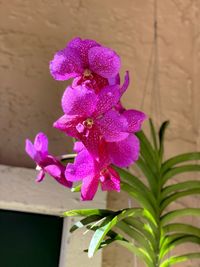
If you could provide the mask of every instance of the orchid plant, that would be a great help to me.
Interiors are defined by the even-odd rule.
[[[89,257],[93,256],[96,251],[116,242],[135,254],[149,267],[165,267],[194,258],[200,258],[200,252],[195,252],[182,255],[169,256],[169,252],[178,246],[187,242],[200,244],[200,228],[178,221],[183,216],[200,216],[200,208],[186,208],[169,211],[168,206],[179,198],[195,194],[200,194],[200,180],[190,180],[173,184],[167,183],[175,176],[185,172],[200,171],[200,165],[193,163],[187,165],[187,161],[200,160],[200,152],[186,153],[163,161],[164,147],[164,135],[168,122],[164,122],[157,134],[152,120],[149,120],[151,133],[150,140],[141,129],[142,123],[147,117],[143,112],[132,109],[124,109],[120,99],[127,89],[129,84],[129,75],[127,71],[122,85],[119,74],[121,64],[120,57],[112,50],[99,44],[92,40],[83,40],[78,37],[67,43],[67,47],[57,52],[50,64],[50,72],[55,80],[67,80],[73,78],[72,84],[66,88],[61,101],[63,114],[53,125],[57,129],[74,138],[74,148],[75,154],[58,157],[52,156],[48,151],[48,139],[44,133],[38,133],[33,144],[30,140],[26,140],[26,152],[36,163],[39,171],[36,181],[41,182],[47,173],[63,186],[70,188],[75,192],[81,191],[81,201],[93,200],[100,184],[103,191],[126,191],[129,196],[137,201],[138,207],[124,209],[118,211],[95,209],[72,210],[64,212],[64,216],[84,217],[73,225],[71,232],[83,227],[94,232],[88,250]],[[134,163],[140,170],[146,180],[137,177],[131,173],[130,168]]]

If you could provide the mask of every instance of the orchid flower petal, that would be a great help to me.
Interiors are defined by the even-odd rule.
[[[89,177],[85,177],[83,180],[81,188],[81,199],[84,201],[88,200],[92,200],[94,198],[95,194],[97,191],[99,182],[99,178],[98,177],[88,176]]]
[[[43,154],[43,156],[46,156],[48,153],[48,139],[46,135],[43,133],[41,132],[37,134],[34,141],[34,146],[36,150],[37,151]]]
[[[50,63],[50,72],[54,79],[57,80],[67,80],[81,75],[84,69],[83,68],[80,56],[76,50],[72,48],[66,48],[64,49],[59,51],[55,54],[53,59]]]
[[[98,95],[98,101],[96,106],[96,110],[95,114],[102,114],[108,111],[116,105],[120,99],[120,90],[119,85],[115,85],[111,86],[107,86],[102,89]]]
[[[129,134],[129,136],[125,139],[119,142],[111,143],[107,143],[108,147],[109,155],[110,153],[111,162],[115,165],[119,167],[127,167],[137,160],[138,160],[140,147],[138,138],[134,135],[133,134]]]
[[[102,191],[115,191],[120,192],[120,177],[118,173],[113,169],[110,166],[108,169],[109,173],[109,177],[101,177],[101,185]]]
[[[143,112],[135,110],[127,110],[123,112],[123,116],[126,118],[127,122],[127,131],[130,132],[137,132],[141,130],[141,128],[143,121],[147,118],[145,114]]]
[[[96,41],[87,39],[83,40],[80,38],[75,38],[69,42],[68,45],[69,48],[74,48],[72,49],[76,50],[80,57],[82,62],[82,66],[85,68],[89,68],[88,55],[89,50],[93,47],[100,46]]]
[[[35,181],[38,182],[44,181],[43,180],[45,176],[45,172],[42,170],[40,170]]]
[[[68,164],[65,171],[65,176],[67,179],[68,180],[74,182],[81,180],[86,177],[90,175],[94,175],[95,174],[95,170],[93,158],[92,157],[86,149],[84,149],[80,152],[78,153],[73,164],[71,163]]]
[[[121,64],[119,56],[112,50],[108,48],[104,47],[94,47],[90,49],[88,55],[90,67],[91,70],[101,76],[105,78],[111,78],[117,75],[119,72]]]
[[[87,117],[91,115],[94,112],[98,98],[96,94],[91,90],[88,88],[84,86],[78,86],[75,88],[73,88],[69,86],[65,91],[62,98],[62,107],[65,114],[70,115],[82,116],[82,117],[86,116]]]
[[[130,82],[129,73],[130,72],[126,71],[124,79],[124,82],[120,90],[121,94],[121,95],[126,91],[128,87]]]
[[[95,122],[97,123],[102,135],[108,143],[109,142],[116,142],[120,141],[124,139],[128,136],[128,133],[123,130],[126,129],[127,125],[127,122],[125,118],[116,111],[114,110],[110,110],[110,111],[104,114],[104,116],[97,120],[99,121]]]
[[[76,126],[80,121],[82,119],[78,117],[80,116],[72,116],[62,115],[58,120],[54,122],[53,127],[73,137],[78,138],[76,127]]]
[[[26,139],[25,146],[25,150],[28,155],[35,161],[37,158],[37,152],[32,142],[28,139]]]

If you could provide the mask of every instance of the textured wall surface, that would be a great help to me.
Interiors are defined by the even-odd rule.
[[[24,139],[28,137],[33,138],[36,133],[41,130],[47,133],[50,138],[50,148],[56,154],[67,152],[71,150],[70,141],[61,133],[51,128],[51,124],[61,113],[59,101],[66,84],[53,81],[49,74],[48,63],[55,51],[65,46],[66,42],[77,35],[85,38],[93,38],[114,49],[120,54],[123,62],[122,72],[129,68],[131,76],[131,86],[124,98],[124,102],[129,107],[142,108],[158,122],[165,119],[170,119],[171,124],[167,137],[167,156],[175,153],[200,149],[200,121],[199,116],[200,88],[200,0],[178,0],[158,1],[157,12],[155,12],[155,0],[108,0],[37,0],[33,1],[13,0],[0,0],[0,9],[0,113],[1,128],[0,137],[0,163],[18,166],[32,166],[31,162],[24,153]],[[110,247],[105,252],[104,267],[133,266],[134,259],[125,251],[116,247]],[[109,194],[109,206],[119,207],[128,203],[126,196]],[[155,18],[157,18],[158,33],[157,46],[154,41],[154,28]],[[198,201],[194,198],[190,200],[195,206]],[[189,201],[187,200],[179,205],[188,205]],[[190,263],[186,266],[195,266]]]

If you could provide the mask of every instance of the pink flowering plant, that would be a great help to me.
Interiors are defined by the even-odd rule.
[[[179,245],[188,242],[200,244],[200,228],[176,220],[183,216],[200,216],[200,208],[187,208],[170,211],[166,208],[178,198],[200,193],[200,181],[196,180],[183,181],[173,184],[167,183],[176,175],[190,171],[200,171],[200,164],[185,164],[185,162],[200,159],[200,152],[193,152],[179,155],[164,161],[163,157],[164,149],[164,135],[168,122],[164,122],[161,126],[158,135],[151,120],[149,120],[151,133],[150,141],[141,129],[143,122],[147,117],[143,112],[132,109],[125,109],[121,102],[121,98],[129,86],[129,72],[125,74],[124,83],[120,82],[120,73],[121,62],[120,57],[113,50],[103,46],[92,40],[83,40],[79,38],[75,38],[67,44],[65,48],[57,52],[50,64],[50,73],[55,80],[64,80],[73,79],[71,85],[67,87],[63,94],[61,102],[63,113],[53,124],[54,127],[74,139],[74,154],[56,157],[48,153],[48,139],[44,133],[38,133],[33,144],[30,140],[26,140],[26,152],[35,162],[39,171],[36,181],[41,182],[44,178],[46,173],[54,178],[58,183],[76,192],[80,192],[81,201],[93,200],[100,185],[102,191],[114,191],[118,193],[122,190],[128,193],[130,197],[137,201],[138,207],[125,209],[117,211],[95,209],[73,210],[64,212],[64,216],[80,216],[84,217],[71,228],[71,232],[83,227],[95,232],[87,249],[89,257],[93,256],[96,251],[116,242],[135,254],[149,267],[165,267],[194,258],[200,257],[199,252],[167,256],[169,252]],[[140,170],[143,175],[142,180],[131,173],[130,168],[134,163]]]

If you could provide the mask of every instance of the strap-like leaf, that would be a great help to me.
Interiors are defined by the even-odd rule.
[[[187,172],[193,172],[200,171],[200,165],[194,164],[190,164],[192,165],[185,165],[177,167],[172,168],[165,172],[162,177],[162,184],[164,185],[168,180],[176,175]]]
[[[185,234],[190,234],[196,236],[200,238],[200,228],[187,224],[179,223],[174,223],[166,225],[163,227],[163,231],[166,233],[171,233],[173,232]]]
[[[183,209],[175,210],[167,213],[161,217],[161,226],[162,226],[171,221],[175,219],[180,218],[184,216],[200,216],[200,208],[185,208]]]
[[[103,209],[78,209],[76,210],[72,210],[64,212],[63,215],[64,217],[69,216],[84,216],[82,217],[87,216],[94,215],[107,216],[113,214],[114,212],[109,210]]]
[[[152,159],[155,164],[157,158],[156,157],[155,151],[154,150],[150,142],[146,136],[143,131],[139,131],[141,132],[137,132],[136,135],[139,139],[142,144],[144,144],[145,150],[149,152],[147,153],[151,156],[151,160],[152,162]]]
[[[120,168],[116,168],[115,166],[115,168],[120,175],[123,181],[128,182],[131,186],[135,188],[143,194],[145,195],[145,196],[149,201],[156,210],[157,204],[155,198],[152,194],[148,187],[140,180],[137,177],[125,170]]]
[[[142,193],[135,188],[124,182],[121,182],[121,189],[126,192],[136,200],[141,206],[149,211],[153,216],[154,217],[156,217],[156,212],[154,208],[145,196],[146,195],[140,194]]]
[[[183,262],[194,259],[196,259],[200,258],[200,253],[188,253],[190,254],[186,254],[178,256],[171,257],[163,262],[160,266],[161,267],[168,267],[178,263]]]
[[[78,229],[85,227],[89,224],[94,223],[92,222],[97,222],[102,220],[102,218],[106,218],[99,215],[91,215],[77,222],[71,227],[70,231],[71,233]]]
[[[190,189],[200,188],[200,181],[192,180],[184,182],[171,185],[164,188],[161,194],[161,199],[163,199],[167,197],[167,195],[168,195],[177,191],[182,191]]]
[[[162,159],[164,151],[164,137],[166,129],[169,124],[169,121],[164,121],[166,122],[163,122],[160,128],[159,133],[159,144],[160,142],[159,151],[159,156],[162,161]]]
[[[130,209],[123,210],[117,215],[116,216],[112,215],[108,216],[102,224],[95,232],[92,238],[89,246],[88,255],[90,257],[92,257],[97,250],[107,233],[120,221],[127,217],[132,216],[136,216],[138,212],[139,214],[141,211],[141,209],[134,208]]]
[[[118,240],[127,241],[128,243],[128,240],[123,237],[123,236],[119,234],[114,231],[111,230],[105,235],[109,238],[107,239],[102,241],[98,249],[99,250],[105,247],[106,247],[112,243]],[[92,227],[88,226],[87,227],[88,229],[92,231],[95,231],[99,228],[96,226]],[[88,252],[88,249],[87,249],[85,250],[84,251],[84,252]]]
[[[154,146],[155,149],[157,152],[158,148],[157,136],[154,124],[151,118],[150,117],[149,122],[151,133],[152,139]]]
[[[166,243],[165,246],[162,247],[160,251],[160,258],[163,258],[165,255],[178,246],[186,243],[192,243],[200,245],[200,238],[196,236],[192,235],[188,235],[184,234],[186,235],[182,234],[184,235],[177,237],[179,238],[174,238],[171,242]],[[176,235],[174,236],[176,237]]]
[[[200,188],[194,188],[196,189],[192,189],[181,192],[175,193],[169,196],[165,199],[162,201],[160,209],[162,213],[163,211],[169,204],[178,199],[183,197],[191,195],[200,194]]]
[[[152,230],[149,225],[142,222],[137,219],[139,218],[127,218],[122,221],[123,222],[125,222],[130,227],[140,233],[143,237],[144,238],[150,242],[151,246],[155,248],[155,243],[156,245],[155,238],[155,237],[152,231]]]
[[[173,157],[164,162],[162,166],[162,170],[163,174],[165,172],[169,169],[178,164],[188,161],[196,160],[200,160],[200,152],[193,152],[189,153],[181,154],[177,156],[175,156]]]
[[[137,160],[136,164],[140,169],[143,173],[148,182],[149,185],[151,189],[154,193],[157,192],[158,183],[156,177],[148,167],[142,158],[141,157]]]
[[[141,248],[136,247],[135,245],[129,242],[118,240],[117,243],[124,247],[137,256],[145,262],[147,267],[154,267],[154,265],[150,259],[149,259],[148,255],[145,250],[144,250]]]
[[[118,228],[122,231],[130,238],[135,241],[138,246],[138,247],[142,247],[146,252],[148,256],[149,260],[153,262],[154,255],[153,248],[148,239],[144,238],[144,236],[136,230],[132,228],[124,221],[120,221],[116,226]]]

